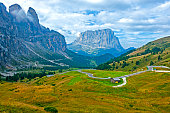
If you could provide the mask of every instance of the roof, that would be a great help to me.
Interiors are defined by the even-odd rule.
[[[118,81],[119,80],[121,79],[117,78],[113,78],[113,79]]]

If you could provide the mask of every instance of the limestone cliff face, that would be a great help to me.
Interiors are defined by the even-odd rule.
[[[11,25],[11,18],[10,14],[6,11],[6,8],[4,4],[0,3],[0,27],[5,29],[0,31],[1,32],[5,32],[5,30],[9,30],[12,26]]]
[[[29,29],[33,28],[31,29],[33,30],[31,30],[33,34],[35,34],[42,33],[39,21],[38,16],[36,12],[33,8],[29,7],[29,9],[27,13],[27,17],[29,21],[30,28]]]
[[[88,31],[84,32],[80,34],[80,35],[73,43],[68,45],[68,48],[74,51],[74,52],[78,52],[83,51],[87,53],[88,54],[97,55],[101,50],[104,51],[100,54],[104,54],[108,52],[104,52],[105,49],[105,51],[109,49],[114,50],[107,53],[111,53],[120,52],[124,51],[124,50],[120,43],[118,38],[114,35],[114,32],[110,29],[102,29],[104,30]]]
[[[20,5],[16,4],[12,5],[9,7],[9,13],[12,15],[14,23],[15,22],[27,22],[27,18],[26,14],[23,9],[22,9]]]
[[[40,25],[37,13],[36,12],[33,8],[30,7],[26,15],[22,8],[17,4],[15,4],[9,7],[9,14],[11,15],[14,28],[15,33],[17,37],[23,39],[27,41],[29,41],[40,44],[40,45],[49,50],[53,52],[61,51],[65,51],[66,50],[66,46],[65,37],[59,33],[57,32],[44,27],[45,26]]]
[[[110,29],[102,29],[104,30],[88,31],[81,33],[79,38],[74,42],[75,44],[88,45],[92,47],[93,48],[115,48],[119,50],[120,48],[120,50],[123,49],[119,42],[118,38],[114,35],[114,32]]]
[[[26,57],[24,58],[28,59],[34,56],[33,52],[29,50],[27,46],[24,44],[28,43],[31,44],[35,51],[40,51],[35,49],[37,48],[35,47],[40,47],[36,49],[42,49],[42,51],[48,51],[56,53],[60,53],[65,52],[66,48],[66,46],[65,37],[56,31],[50,30],[44,26],[40,25],[37,13],[31,6],[26,14],[19,4],[15,4],[9,7],[9,13],[6,9],[5,5],[2,3],[0,3],[0,67],[13,65],[17,62],[25,62],[20,59],[21,58]]]

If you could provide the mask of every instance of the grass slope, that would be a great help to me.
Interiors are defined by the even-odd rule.
[[[87,77],[87,75],[76,72],[73,71],[62,75],[57,75],[53,77],[49,77],[37,78],[27,83],[16,83],[0,82],[0,112],[39,112],[37,113],[44,112],[45,107],[49,106],[57,108],[58,111],[62,113],[79,113],[77,112],[86,113],[104,113],[123,112],[130,113],[134,112],[149,113],[157,113],[159,112],[166,113],[170,111],[170,92],[169,94],[170,86],[170,75],[167,73],[162,73],[148,72],[144,73],[134,76],[127,78],[128,83],[124,86],[119,88],[114,88],[108,85],[104,85],[104,84],[100,82]]]
[[[149,42],[149,43],[145,45],[140,48],[136,49],[136,50],[129,53],[127,53],[121,56],[109,61],[106,63],[102,64],[97,67],[97,69],[105,69],[109,70],[124,71],[138,71],[142,69],[146,70],[146,66],[151,65],[162,65],[170,67],[170,35],[169,37],[161,38],[152,42]]]
[[[113,78],[123,76],[129,74],[129,72],[118,71],[114,71],[102,70],[83,70],[81,71],[91,73],[94,75],[92,76],[104,78],[112,77]]]

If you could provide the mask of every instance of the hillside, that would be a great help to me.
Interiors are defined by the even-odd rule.
[[[169,108],[169,101],[170,97],[169,93],[170,79],[168,73],[159,73],[155,74],[155,72],[148,72],[141,74],[137,76],[133,76],[128,78],[128,84],[123,87],[117,88],[113,88],[110,81],[103,80],[105,81],[88,78],[87,75],[77,72],[69,72],[61,75],[57,74],[56,76],[52,77],[35,78],[28,82],[24,80],[21,82],[0,82],[0,112],[32,112],[43,113],[45,112],[44,108],[51,107],[57,109],[61,113],[69,113],[73,112],[74,113],[78,112],[85,113],[109,113],[118,112],[127,113],[140,112],[144,113],[157,112],[167,113],[170,109]],[[103,74],[109,73],[108,77],[112,72],[103,71]],[[113,75],[117,76],[115,71]],[[118,73],[121,74],[121,72]]]
[[[162,38],[161,38],[157,40],[150,42],[147,44],[137,49],[124,54],[119,57],[115,58],[114,59],[109,61],[106,63],[102,64],[97,67],[97,69],[103,69],[114,70],[131,71],[142,69],[146,69],[146,66],[151,65],[162,65],[170,67],[170,63],[169,65],[170,59],[170,36]]]

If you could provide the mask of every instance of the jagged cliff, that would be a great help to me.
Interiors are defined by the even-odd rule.
[[[109,53],[113,55],[117,54],[117,55],[124,51],[124,49],[121,45],[118,38],[114,35],[114,32],[110,29],[102,29],[104,30],[100,30],[90,31],[82,32],[78,38],[72,43],[68,45],[68,48],[71,50],[80,54],[87,55],[100,55],[104,54]]]
[[[0,70],[4,70],[8,69],[12,70],[17,69],[22,69],[27,68],[31,66],[33,66],[38,63],[40,67],[44,66],[48,66],[63,67],[81,67],[79,68],[86,67],[92,67],[96,66],[101,63],[105,62],[111,58],[113,57],[109,55],[110,56],[104,57],[106,56],[96,57],[88,57],[79,55],[67,49],[66,45],[65,38],[63,35],[58,32],[45,27],[40,24],[38,16],[36,12],[33,8],[30,7],[26,14],[25,12],[20,5],[16,4],[10,6],[9,9],[9,13],[6,9],[5,5],[2,3],[0,3]]]
[[[0,70],[4,70],[9,69],[9,70],[30,68],[28,67],[32,66],[36,66],[41,67],[47,66],[60,68],[77,67],[81,67],[79,68],[86,67],[93,67],[104,62],[105,62],[111,58],[113,57],[109,55],[110,56],[104,57],[106,56],[96,57],[88,57],[79,55],[67,49],[66,45],[65,38],[63,35],[58,32],[45,27],[40,24],[37,13],[34,9],[30,7],[27,12],[28,13],[25,13],[21,6],[17,4],[11,5],[9,8],[9,13],[6,9],[5,5],[2,3],[0,3]],[[36,64],[38,63],[39,65]]]
[[[17,4],[15,4],[9,7],[9,12],[12,16],[12,20],[16,26],[15,32],[19,38],[23,38],[27,41],[31,41],[32,42],[41,44],[41,46],[54,52],[61,51],[65,51],[66,47],[66,44],[64,36],[57,32],[44,27],[45,26],[40,25],[39,21],[38,16],[34,9],[30,7],[26,15],[25,13],[21,7]]]
[[[20,5],[16,4],[10,6],[9,9],[9,13],[6,9],[5,5],[2,3],[0,3],[0,68],[15,68],[15,66],[19,65],[20,67],[26,65],[28,65],[31,61],[35,62],[38,59],[42,60],[44,58],[38,58],[41,57],[37,55],[41,54],[43,57],[43,55],[52,52],[68,58],[67,54],[65,53],[66,49],[66,44],[64,36],[57,32],[49,29],[41,25],[40,25],[37,13],[34,9],[30,7],[27,13],[27,15],[23,10]],[[37,54],[33,53],[36,51],[38,52],[41,51],[41,53]]]

